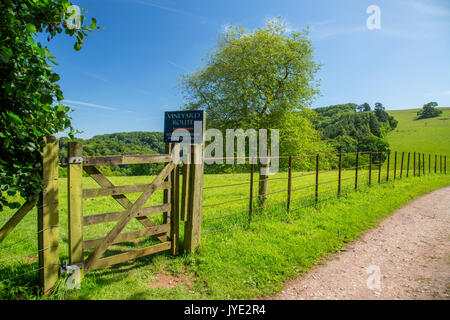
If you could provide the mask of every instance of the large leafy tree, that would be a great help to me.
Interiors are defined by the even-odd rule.
[[[59,102],[64,99],[61,89],[57,83],[60,78],[58,74],[54,72],[50,63],[57,64],[47,48],[37,40],[37,34],[46,34],[48,41],[61,32],[77,38],[73,49],[80,50],[85,36],[93,29],[97,29],[96,22],[93,17],[89,26],[85,25],[84,9],[80,13],[78,26],[69,17],[76,13],[68,0],[0,0],[0,84],[0,146],[2,154],[0,160],[0,211],[6,205],[17,207],[19,203],[8,201],[8,195],[12,196],[18,191],[27,200],[36,199],[41,189],[41,154],[43,146],[42,136],[51,135],[67,129],[72,137],[74,132],[69,114],[70,109]]]
[[[206,109],[208,116],[208,126],[220,129],[231,128],[253,129],[267,128],[281,128],[287,113],[297,110],[301,110],[310,105],[313,98],[318,92],[318,83],[315,76],[320,66],[313,60],[313,48],[306,32],[287,32],[284,22],[279,19],[268,20],[265,27],[250,31],[240,27],[229,26],[224,33],[219,36],[217,48],[207,56],[205,66],[193,74],[184,74],[181,79],[181,87],[187,101],[186,108],[191,110],[198,109]]]
[[[422,110],[418,111],[417,114],[418,115],[417,119],[423,119],[435,117],[439,116],[442,114],[442,110],[435,108],[439,105],[438,104],[437,102],[429,102],[423,106]]]

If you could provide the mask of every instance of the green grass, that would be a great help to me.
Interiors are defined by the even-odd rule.
[[[203,236],[200,251],[194,255],[182,254],[176,257],[163,253],[88,273],[80,290],[65,291],[62,278],[59,289],[51,299],[248,299],[272,295],[281,289],[284,281],[305,272],[327,254],[341,250],[346,243],[355,239],[397,208],[419,195],[450,184],[450,176],[429,174],[421,177],[411,177],[388,183],[376,184],[378,171],[375,167],[372,173],[372,187],[367,187],[368,170],[360,170],[359,191],[354,193],[354,170],[343,171],[345,195],[335,200],[337,171],[320,173],[320,200],[332,197],[329,201],[320,202],[317,209],[309,207],[286,214],[285,204],[275,205],[286,200],[286,191],[269,195],[268,203],[270,207],[264,211],[256,210],[254,219],[273,214],[277,215],[253,223],[249,226],[240,226],[224,231]],[[0,299],[35,298],[44,298],[36,293],[36,273],[20,274],[37,268],[37,260],[32,255],[3,263],[5,259],[36,252],[37,242],[32,233],[36,231],[36,210],[33,210],[0,246],[0,280],[20,276],[0,285]],[[204,190],[204,205],[240,198],[245,199],[218,206],[204,208],[203,218],[210,218],[247,209],[249,184],[225,188],[209,189]],[[292,203],[291,209],[313,203],[314,188],[306,188],[314,183],[315,176],[303,171],[294,175],[293,189],[304,188],[294,192],[292,198],[303,198]],[[65,179],[60,179],[60,221],[61,257],[67,258],[67,188]],[[185,274],[196,280],[187,287],[180,285],[171,288],[155,288],[150,285],[160,272],[175,275]],[[84,215],[120,210],[118,204],[109,197],[84,200]],[[205,175],[204,187],[219,185],[248,182],[249,174]],[[248,221],[248,216],[245,212],[228,218],[203,222],[202,226],[204,233]],[[86,238],[104,236],[115,223],[85,227]],[[114,184],[119,185],[148,182],[152,177],[110,177]],[[270,180],[269,193],[286,189],[286,179]],[[114,245],[110,254],[128,250],[137,244]],[[151,204],[162,203],[162,191],[150,199]],[[0,223],[11,215],[12,211],[0,212]],[[95,183],[86,177],[83,182],[85,187],[94,187]],[[271,178],[286,178],[287,172],[281,172]],[[127,228],[128,230],[140,227],[134,220]],[[150,244],[153,240],[147,240],[136,245],[142,246]],[[386,181],[386,171],[383,167],[381,181]],[[139,194],[131,194],[130,198],[133,202]],[[155,217],[153,222],[160,223],[162,217]],[[394,174],[391,165],[390,178]],[[31,238],[18,242],[27,236]]]
[[[398,126],[394,131],[388,134],[387,138],[392,151],[416,152],[436,154],[443,154],[450,155],[450,108],[438,108],[443,110],[442,116],[427,119],[415,120],[420,109],[396,110],[388,111],[389,114],[399,121]]]

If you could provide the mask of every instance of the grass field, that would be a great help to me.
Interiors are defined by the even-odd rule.
[[[387,112],[399,121],[398,126],[395,131],[389,133],[387,138],[392,150],[397,151],[414,151],[416,152],[445,154],[450,155],[450,108],[438,108],[444,111],[441,116],[427,119],[415,120],[417,113],[420,109],[396,110]]]
[[[450,184],[450,176],[428,174],[421,177],[410,177],[385,184],[387,171],[383,166],[381,173],[381,185],[377,186],[378,169],[374,168],[372,175],[372,187],[367,187],[368,170],[364,169],[359,172],[359,192],[354,192],[354,170],[344,170],[343,175],[344,196],[338,201],[334,200],[337,189],[337,171],[321,172],[319,176],[319,201],[331,197],[329,201],[319,203],[317,210],[310,206],[287,214],[283,203],[286,199],[286,171],[271,177],[269,184],[268,210],[255,212],[254,220],[274,214],[274,216],[252,223],[250,227],[240,226],[224,231],[203,236],[202,245],[198,254],[173,257],[166,253],[159,254],[88,273],[80,290],[68,291],[62,286],[51,298],[100,299],[248,299],[272,294],[281,288],[283,281],[306,271],[325,255],[339,250],[348,242],[356,238],[363,232],[376,224],[378,220],[415,197],[434,189]],[[0,281],[14,277],[18,277],[0,284],[0,299],[46,297],[36,296],[36,273],[31,271],[37,268],[36,213],[34,209],[0,246]],[[248,183],[237,186],[204,190],[204,220],[245,210],[248,205]],[[314,182],[315,176],[307,172],[295,172],[293,186],[293,199],[301,198],[290,205],[293,209],[313,203]],[[60,182],[60,221],[61,257],[67,259],[67,191],[66,180],[62,178]],[[120,210],[119,206],[110,198],[105,197],[92,200],[86,199],[84,205],[84,215]],[[248,221],[248,216],[245,212],[222,219],[205,221],[202,226],[204,233]],[[248,182],[249,174],[206,175],[204,187]],[[166,274],[180,277],[180,284],[172,288],[152,286],[152,282],[162,275]],[[114,224],[106,223],[85,228],[85,238],[104,236]],[[111,177],[112,182],[118,185],[148,182],[152,177]],[[110,254],[150,244],[152,240],[113,246]],[[153,196],[147,205],[162,203],[162,191]],[[239,198],[243,200],[212,207],[207,205]],[[83,182],[85,187],[94,187],[95,183],[86,177]],[[0,212],[0,221],[7,219],[13,212]],[[135,221],[126,228],[130,230],[140,227]],[[135,200],[139,194],[130,194],[130,200]],[[161,223],[161,218],[155,217],[154,222]],[[393,173],[391,165],[390,177],[392,181]]]
[[[385,184],[388,172],[386,161],[381,168],[374,167],[372,171],[372,186],[368,187],[369,172],[366,164],[358,173],[358,192],[354,192],[355,170],[350,168],[342,172],[343,197],[336,200],[338,171],[319,172],[319,205],[314,209],[315,172],[293,172],[291,213],[286,213],[287,175],[286,170],[270,177],[267,209],[255,209],[252,224],[248,227],[249,174],[228,174],[204,175],[202,246],[196,255],[181,254],[175,257],[162,253],[88,273],[82,284],[81,290],[68,291],[64,285],[65,278],[61,279],[55,294],[49,297],[40,296],[37,289],[37,263],[36,208],[29,214],[0,246],[0,299],[234,299],[249,299],[272,295],[282,288],[283,281],[305,272],[326,255],[341,250],[346,243],[355,239],[397,208],[420,195],[450,184],[450,175],[433,174],[435,163],[434,156],[429,163],[428,154],[450,154],[450,108],[445,108],[442,117],[415,121],[416,110],[389,111],[399,122],[398,128],[388,136],[392,151],[418,152],[427,154],[421,161],[420,177],[413,177],[413,155],[411,154],[409,174],[407,178],[407,155],[404,160],[403,177],[399,179],[401,157],[398,153],[396,168],[396,180],[392,182],[394,175],[394,155],[391,155],[389,171],[390,182]],[[67,179],[60,178],[60,258],[68,259],[67,194]],[[111,197],[84,199],[84,215],[123,210]],[[115,225],[111,222],[84,227],[85,239],[104,236]],[[115,245],[105,254],[114,254],[155,243],[154,239]],[[154,177],[109,177],[115,185],[147,183]],[[174,286],[159,286],[152,283],[163,276],[173,276]],[[162,203],[162,191],[157,191],[146,206]],[[0,226],[15,212],[14,210],[0,211]],[[84,189],[98,187],[91,178],[83,178]],[[131,221],[125,231],[141,228],[139,222]],[[154,223],[161,224],[161,216],[151,216]],[[135,201],[140,194],[127,194],[131,201]],[[257,194],[257,174],[255,174],[254,199]],[[437,173],[441,171],[440,158],[437,157]],[[228,187],[211,188],[229,184],[238,184]],[[360,163],[364,163],[365,154],[360,157]],[[379,172],[381,184],[377,183]],[[425,159],[425,176],[423,172]]]

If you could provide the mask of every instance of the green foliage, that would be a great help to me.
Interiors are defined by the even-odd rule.
[[[441,115],[442,114],[442,110],[436,108],[438,104],[436,103],[438,102],[429,102],[423,106],[423,109],[417,112],[417,120],[422,119],[437,117]]]
[[[329,142],[334,149],[340,153],[347,153],[361,151],[385,151],[389,149],[389,145],[385,138],[388,132],[392,131],[397,125],[397,121],[385,111],[381,103],[376,104],[373,112],[367,103],[359,106],[353,103],[344,104],[314,109],[319,115],[318,119],[315,123],[317,128],[321,133],[324,139]]]
[[[109,134],[98,135],[86,140],[78,139],[83,145],[83,154],[87,156],[116,155],[160,154],[165,152],[165,145],[162,132],[125,132]],[[104,174],[109,176],[122,175],[150,175],[161,171],[161,165],[141,164],[141,165],[103,166],[99,169]],[[67,156],[67,148],[68,138],[64,137],[60,139],[60,159]]]
[[[14,208],[20,205],[16,202],[7,202],[6,195],[14,194],[17,190],[26,199],[36,199],[41,189],[41,153],[43,146],[42,136],[51,135],[67,129],[72,137],[74,131],[71,125],[69,113],[69,107],[62,105],[59,101],[63,100],[63,95],[58,82],[60,78],[53,70],[49,63],[57,64],[48,49],[36,40],[37,33],[43,33],[48,34],[48,40],[64,31],[67,35],[76,37],[76,50],[81,49],[82,43],[88,32],[98,28],[94,19],[89,27],[83,26],[84,16],[81,15],[81,29],[70,29],[64,19],[64,14],[71,4],[69,1],[43,0],[39,1],[25,0],[2,0],[0,11],[0,101],[1,105],[0,116],[0,146],[2,153],[0,160],[0,211],[6,205]]]
[[[208,126],[219,129],[278,128],[282,127],[285,114],[290,111],[303,109],[309,105],[312,99],[318,92],[315,76],[320,66],[313,61],[311,40],[307,37],[307,33],[296,32],[288,33],[284,23],[278,19],[267,21],[266,27],[251,31],[245,30],[241,27],[229,27],[226,32],[219,36],[217,49],[206,57],[207,62],[204,68],[189,75],[184,74],[180,80],[180,85],[187,101],[186,108],[191,110],[200,109],[206,110],[208,115]]]

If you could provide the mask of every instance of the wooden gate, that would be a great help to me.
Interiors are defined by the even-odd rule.
[[[69,211],[69,260],[71,265],[81,265],[85,273],[100,268],[120,263],[170,249],[171,254],[175,255],[178,250],[179,224],[179,176],[178,165],[174,163],[170,154],[125,156],[82,157],[82,146],[80,142],[69,142],[68,151],[68,189]],[[144,164],[142,163],[165,163],[164,167],[151,183],[123,186],[116,186],[95,167],[103,165]],[[83,216],[83,199],[104,196],[112,196],[124,209],[123,211],[103,213]],[[151,236],[155,236],[161,243],[106,257],[101,257],[111,245]],[[83,227],[90,225],[112,221],[118,221],[112,229],[103,237],[91,239],[83,239]],[[164,190],[164,200],[162,204],[148,207],[143,206],[156,190]],[[82,189],[82,174],[83,170],[95,181],[102,187],[100,188]],[[131,219],[135,219],[145,228],[133,231],[122,232]],[[163,213],[163,224],[155,225],[147,216]],[[124,194],[142,192],[134,204]],[[95,249],[85,258],[84,251],[89,249]],[[173,148],[179,149],[179,145],[174,143]]]

